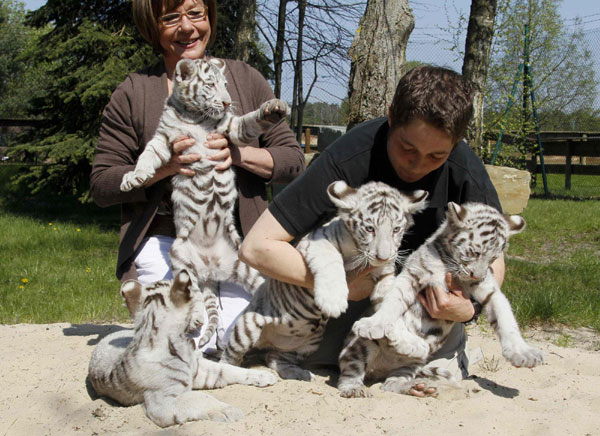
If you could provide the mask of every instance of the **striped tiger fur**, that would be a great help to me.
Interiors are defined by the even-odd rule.
[[[273,385],[278,378],[270,372],[246,369],[202,359],[202,353],[195,350],[195,343],[189,336],[201,323],[203,315],[202,305],[192,298],[190,287],[190,277],[183,271],[172,281],[162,281],[146,286],[132,280],[125,282],[120,290],[134,319],[134,330],[126,329],[108,335],[101,340],[93,351],[89,366],[89,379],[97,393],[108,397],[125,406],[143,403],[148,418],[161,427],[197,420],[235,421],[243,417],[241,410],[217,400],[211,396],[191,389],[213,389],[236,383],[259,386]]]
[[[524,342],[509,303],[496,282],[490,267],[493,261],[502,256],[510,235],[521,232],[526,222],[518,215],[503,215],[494,208],[480,203],[468,203],[461,205],[450,202],[448,206],[445,221],[435,233],[407,259],[403,269],[375,309],[374,316],[361,318],[356,322],[339,359],[341,374],[338,387],[343,397],[367,396],[363,383],[364,375],[377,379],[385,379],[381,389],[407,394],[415,384],[415,377],[440,377],[454,381],[450,373],[438,368],[423,368],[429,357],[443,345],[454,323],[446,320],[432,319],[417,298],[418,293],[430,286],[445,288],[445,276],[448,271],[464,290],[464,294],[480,304],[499,338],[505,358],[518,367],[533,367],[543,362],[544,354]]]
[[[357,189],[351,188],[342,180],[329,185],[327,194],[338,210],[337,217],[302,238],[297,246],[314,277],[314,290],[308,289],[271,279],[255,293],[248,307],[236,323],[221,361],[240,365],[245,354],[252,348],[267,350],[266,363],[283,378],[310,380],[314,377],[309,371],[299,367],[302,360],[317,349],[322,337],[326,323],[330,317],[337,317],[347,309],[348,289],[345,272],[372,266],[376,267],[370,274],[377,286],[393,278],[398,252],[404,233],[413,223],[412,214],[425,207],[426,191],[417,191],[408,196],[380,182],[370,182]]]
[[[218,322],[217,301],[218,281],[231,281],[239,284],[252,293],[265,281],[256,270],[239,261],[237,253],[240,243],[240,237],[235,226],[234,211],[237,198],[234,168],[216,172],[215,162],[202,158],[188,166],[195,171],[194,177],[178,174],[172,177],[172,197],[174,221],[177,237],[170,251],[171,265],[174,273],[184,269],[190,272],[195,290],[201,293],[208,316],[208,321],[199,345],[208,341],[216,329]],[[285,101],[274,99],[263,103],[259,109],[242,116],[234,116],[231,109],[231,100],[226,88],[225,63],[220,59],[196,60],[181,59],[177,64],[174,78],[172,95],[168,98],[156,132],[138,159],[134,170],[125,174],[120,189],[126,191],[141,187],[154,176],[156,170],[168,162],[172,155],[170,144],[178,138],[185,136],[193,138],[196,143],[183,154],[196,153],[209,156],[218,151],[204,147],[207,134],[215,131],[227,136],[232,143],[241,146],[247,145],[287,116],[288,107]]]

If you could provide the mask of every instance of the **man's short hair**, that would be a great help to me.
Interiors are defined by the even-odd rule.
[[[446,68],[422,65],[409,70],[399,81],[390,108],[390,116],[391,128],[404,125],[415,119],[421,119],[444,131],[456,142],[463,138],[466,132],[467,126],[473,114],[472,87],[460,74]]]
[[[160,45],[160,39],[158,18],[166,11],[171,11],[180,6],[186,0],[133,0],[132,7],[133,18],[140,33],[145,40],[158,52],[162,52],[162,48]],[[217,24],[217,11],[216,0],[204,0],[203,3],[208,9],[207,13],[211,31],[208,46],[212,45],[216,36]]]

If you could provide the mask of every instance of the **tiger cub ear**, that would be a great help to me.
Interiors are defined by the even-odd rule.
[[[427,207],[428,192],[423,190],[417,190],[407,195],[407,197],[411,203],[409,206],[409,213],[415,213],[424,209]]]
[[[521,216],[517,215],[510,215],[504,214],[503,216],[509,226],[509,233],[510,235],[522,232],[525,228],[526,222]]]
[[[173,281],[170,292],[170,298],[173,303],[176,307],[180,307],[189,303],[191,299],[191,294],[190,287],[191,281],[188,273],[184,270],[181,270],[176,276]]]
[[[327,189],[327,192],[330,199],[337,208],[343,210],[350,210],[355,206],[354,195],[357,190],[349,186],[346,182],[342,181],[337,181],[330,184]]]
[[[175,75],[175,80],[179,82],[189,80],[195,72],[196,67],[193,60],[183,58],[179,61],[176,66]]]
[[[131,316],[133,317],[137,311],[140,305],[143,286],[141,283],[135,280],[126,280],[122,285],[120,289],[121,296],[124,298],[126,306]]]
[[[210,57],[209,62],[218,68],[223,75],[225,72],[226,65],[224,61],[221,59],[215,58],[211,58]]]
[[[457,226],[462,226],[462,222],[464,219],[467,213],[466,209],[462,207],[458,204],[453,202],[449,202],[447,206],[447,218]]]

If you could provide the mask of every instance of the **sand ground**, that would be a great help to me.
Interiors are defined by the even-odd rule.
[[[343,399],[334,387],[335,373],[323,373],[313,382],[282,381],[269,388],[233,386],[209,392],[214,397],[243,409],[246,418],[231,424],[204,421],[191,423],[162,430],[147,419],[141,406],[121,407],[98,397],[86,381],[88,363],[93,348],[100,338],[121,327],[117,325],[69,324],[33,325],[0,325],[0,435],[155,435],[292,435],[441,435],[600,435],[600,336],[588,330],[528,331],[525,339],[546,352],[546,364],[534,369],[515,369],[501,357],[499,344],[491,332],[478,326],[469,328],[469,348],[481,347],[484,358],[469,369],[474,379],[461,381],[462,388],[443,390],[438,398],[419,399],[381,391],[378,384],[371,385],[372,399]],[[565,348],[557,345],[557,337],[571,346]]]

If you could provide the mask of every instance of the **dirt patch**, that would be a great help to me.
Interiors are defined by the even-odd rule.
[[[194,422],[162,430],[147,419],[141,406],[121,407],[96,395],[86,379],[90,355],[99,338],[122,327],[118,325],[83,325],[63,324],[21,325],[0,325],[0,347],[3,351],[0,362],[0,434],[9,436],[54,435],[172,435],[268,436],[293,435],[312,436],[425,434],[435,436],[463,436],[468,434],[545,435],[596,435],[600,426],[600,398],[597,388],[600,384],[600,353],[594,351],[600,337],[587,329],[541,328],[525,332],[526,341],[546,352],[546,364],[532,369],[512,367],[501,355],[500,345],[489,327],[472,326],[468,330],[470,350],[480,352],[488,364],[474,364],[470,366],[471,378],[462,381],[460,389],[442,391],[438,398],[421,399],[380,391],[380,382],[370,386],[371,399],[341,399],[335,386],[335,374],[322,371],[314,382],[280,381],[272,387],[260,388],[238,385],[207,392],[213,396],[243,410],[246,418],[231,424],[208,421]],[[572,337],[571,346],[563,347],[556,345],[562,334]]]

